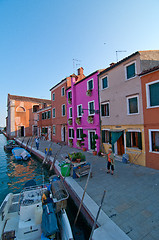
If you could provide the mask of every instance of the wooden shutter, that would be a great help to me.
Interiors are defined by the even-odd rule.
[[[142,150],[142,137],[141,132],[138,132],[138,148]]]
[[[126,147],[131,147],[131,132],[126,132]]]

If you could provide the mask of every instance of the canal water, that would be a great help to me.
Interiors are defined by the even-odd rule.
[[[19,193],[23,188],[25,183],[29,180],[34,179],[38,185],[42,184],[44,180],[44,182],[49,182],[49,177],[47,169],[46,169],[42,167],[42,163],[38,161],[35,157],[30,157],[32,158],[28,161],[17,161],[13,158],[12,154],[4,151],[4,146],[7,142],[7,141],[6,137],[2,134],[0,134],[0,206],[3,201],[6,195],[11,192],[14,193]],[[85,240],[89,239],[90,232],[90,228],[87,224],[84,218],[80,215],[78,220],[76,226],[72,226],[74,237],[75,240]],[[70,222],[71,223],[73,224],[76,215],[77,209],[72,200],[73,199],[69,199],[68,203],[68,207],[67,210]]]

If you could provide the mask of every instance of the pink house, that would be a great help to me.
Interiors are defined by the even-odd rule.
[[[82,148],[81,143],[81,137],[82,133],[87,135],[84,139],[84,146],[88,150],[93,151],[93,136],[97,135],[99,139],[96,139],[96,146],[95,150],[98,152],[100,149],[100,129],[99,106],[98,83],[98,75],[99,71],[93,73],[79,81],[75,74],[71,75],[71,86],[66,90],[67,102],[67,107],[68,129],[68,139],[69,145],[74,146],[72,147]]]

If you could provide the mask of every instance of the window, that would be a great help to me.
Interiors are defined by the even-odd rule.
[[[107,102],[102,104],[101,105],[101,116],[109,116],[109,102]]]
[[[51,111],[48,111],[48,119],[52,118],[51,117]]]
[[[82,105],[78,105],[77,108],[77,115],[78,117],[82,117]]]
[[[106,143],[110,144],[111,142],[111,132],[108,130],[102,130],[102,143]]]
[[[70,107],[69,110],[69,118],[72,118],[72,107]]]
[[[79,128],[77,128],[77,133],[76,131],[77,135],[77,139],[81,139],[81,135],[83,134],[83,129]]]
[[[74,138],[74,129],[73,128],[69,128],[69,138]]]
[[[37,116],[37,121],[39,121],[39,113]]]
[[[94,115],[95,113],[94,101],[90,102],[88,102],[88,107],[89,111],[88,109],[88,115]]]
[[[65,104],[63,104],[62,107],[62,116],[65,116],[65,111],[66,113],[65,108]]]
[[[52,96],[52,100],[55,101],[55,93],[53,93]]]
[[[33,112],[37,112],[39,109],[39,105],[34,105],[33,108]]]
[[[155,130],[154,128],[153,130],[149,130],[149,139],[150,151],[154,151],[159,153],[159,129]]]
[[[127,109],[128,115],[134,114],[138,114],[139,112],[138,97],[138,95],[135,96],[127,97]]]
[[[72,92],[70,90],[68,93],[68,99],[72,99]]]
[[[127,80],[132,78],[136,76],[135,62],[131,64],[126,66],[126,78]]]
[[[155,106],[159,107],[159,80],[146,84],[146,88],[147,102],[147,107],[157,107]]]
[[[55,118],[55,108],[53,108],[52,112],[53,114],[53,118]]]
[[[65,94],[65,88],[63,86],[61,89],[61,96],[64,96]]]
[[[142,149],[142,137],[141,132],[133,131],[131,132],[126,132],[126,147],[132,147]]]
[[[42,120],[47,119],[47,112],[43,112],[42,115]]]
[[[56,127],[57,126],[53,125],[53,135],[56,135]]]
[[[102,78],[101,83],[102,89],[106,89],[108,86],[108,80],[107,75],[106,77]]]
[[[93,79],[92,79],[88,81],[87,82],[87,90],[92,90],[93,88]]]

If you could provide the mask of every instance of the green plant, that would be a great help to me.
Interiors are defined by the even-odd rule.
[[[78,146],[76,147],[81,147],[81,140],[77,140],[76,145]]]
[[[81,120],[80,117],[77,117],[76,120],[77,125],[80,125],[81,124]]]
[[[87,90],[86,94],[87,96],[91,96],[92,92],[92,90],[90,89],[88,90]]]
[[[71,104],[72,104],[72,99],[70,98],[68,98],[68,103]]]
[[[88,116],[87,121],[89,123],[93,123],[94,116]]]
[[[81,146],[82,146],[86,145],[84,144],[85,138],[86,136],[87,138],[87,135],[83,133],[81,135]]]
[[[98,156],[101,156],[102,151],[100,150],[99,149]]]
[[[93,137],[92,144],[92,148],[95,152],[96,146],[96,140],[98,139],[98,135],[96,133]]]
[[[73,139],[69,139],[69,145],[72,146],[73,146]]]
[[[76,161],[77,159],[81,159],[81,161],[85,161],[86,158],[85,155],[80,152],[75,152],[77,153],[70,154],[70,157],[72,161]]]
[[[68,119],[68,124],[71,125],[72,125],[72,119],[70,119],[72,118]]]

